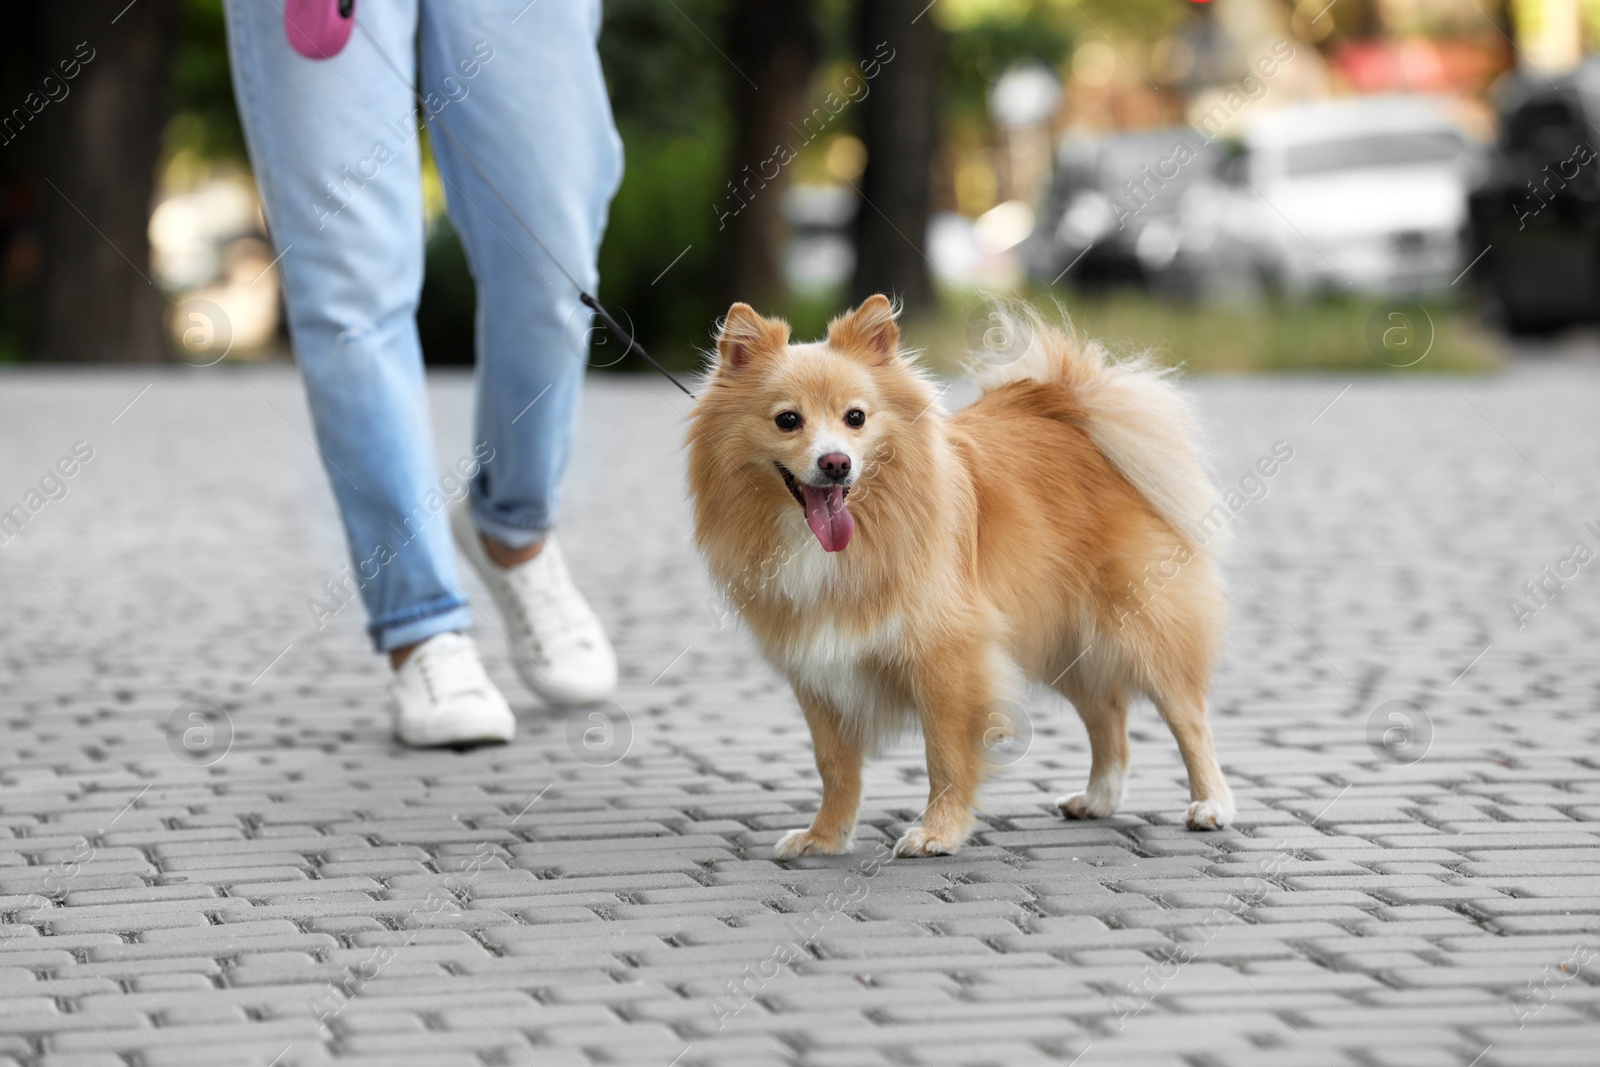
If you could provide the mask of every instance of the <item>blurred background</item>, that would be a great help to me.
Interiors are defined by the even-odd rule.
[[[1511,337],[1583,328],[1600,314],[1600,64],[1600,0],[669,0],[608,0],[601,46],[628,163],[601,257],[602,299],[633,321],[642,339],[669,367],[694,367],[730,300],[747,300],[814,336],[832,312],[874,290],[903,298],[910,338],[945,355],[981,342],[983,293],[1061,304],[1092,332],[1202,370],[1358,369],[1493,369]],[[291,359],[272,257],[232,102],[220,0],[78,0],[0,6],[0,361],[139,362]],[[419,318],[430,363],[471,363],[474,290],[429,165],[427,278]],[[226,330],[184,309],[209,304],[224,310]],[[1427,318],[1427,343],[1392,329]]]

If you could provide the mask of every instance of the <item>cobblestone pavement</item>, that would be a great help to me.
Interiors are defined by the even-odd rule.
[[[783,865],[770,859],[776,837],[807,822],[820,794],[798,708],[715,605],[691,546],[681,475],[681,397],[647,379],[597,380],[589,393],[564,530],[570,560],[615,634],[625,666],[619,708],[552,716],[521,693],[489,617],[478,631],[523,725],[513,746],[465,753],[403,751],[389,738],[381,662],[368,652],[356,605],[318,623],[310,607],[346,562],[297,379],[282,368],[0,374],[0,511],[43,482],[52,498],[0,550],[0,716],[0,1065],[386,1065],[1026,1065],[1482,1067],[1600,1062],[1600,762],[1595,745],[1600,663],[1600,506],[1600,361],[1551,351],[1495,379],[1211,379],[1195,384],[1224,481],[1242,490],[1229,576],[1234,618],[1213,705],[1217,747],[1241,804],[1237,827],[1207,836],[1183,831],[1184,780],[1173,742],[1148,705],[1134,711],[1134,772],[1125,811],[1096,825],[1064,823],[1051,800],[1084,782],[1089,755],[1077,717],[1054,697],[1034,699],[1031,748],[987,788],[980,832],[957,858],[885,862],[883,846],[920,813],[927,783],[913,743],[872,766],[856,856]],[[435,379],[441,463],[469,452],[467,379]],[[81,441],[94,452],[59,484],[46,473]],[[1269,479],[1250,472],[1279,441],[1294,453]],[[209,725],[190,700],[215,701],[232,723]]]

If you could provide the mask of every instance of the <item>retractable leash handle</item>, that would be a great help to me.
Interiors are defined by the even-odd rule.
[[[284,11],[285,30],[291,47],[302,56],[318,60],[330,59],[340,53],[348,42],[354,28],[355,0],[286,0]]]

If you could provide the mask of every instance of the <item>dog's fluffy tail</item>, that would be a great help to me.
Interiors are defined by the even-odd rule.
[[[1086,430],[1101,451],[1193,549],[1219,556],[1226,546],[1228,512],[1202,462],[1195,443],[1196,427],[1191,409],[1171,379],[1175,369],[1161,366],[1147,356],[1114,359],[1099,343],[1083,339],[1064,318],[1062,328],[1052,327],[1032,310],[998,309],[986,341],[999,337],[1006,343],[980,354],[976,381],[985,392],[1016,381],[1060,382],[1087,416]]]

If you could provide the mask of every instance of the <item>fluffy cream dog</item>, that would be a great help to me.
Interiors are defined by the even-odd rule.
[[[1028,678],[1052,685],[1075,705],[1089,733],[1093,756],[1087,790],[1059,801],[1067,818],[1105,817],[1122,799],[1128,759],[1128,703],[1141,692],[1152,699],[1176,738],[1191,784],[1186,824],[1194,830],[1224,827],[1235,812],[1206,724],[1207,692],[1227,613],[1219,575],[1195,526],[1215,495],[1190,442],[1190,412],[1160,371],[1141,364],[1110,362],[1100,348],[1032,321],[1026,354],[981,376],[982,397],[956,413],[942,411],[931,383],[901,351],[894,308],[876,295],[830,324],[825,341],[792,345],[787,324],[735,303],[720,330],[715,363],[692,414],[688,440],[696,540],[712,572],[770,662],[789,679],[810,727],[824,795],[813,824],[778,841],[779,858],[848,851],[859,805],[863,762],[886,739],[919,726],[925,742],[931,796],[921,824],[899,838],[897,855],[953,854],[970,833],[977,791],[991,763],[984,742],[995,710],[1020,697]]]

